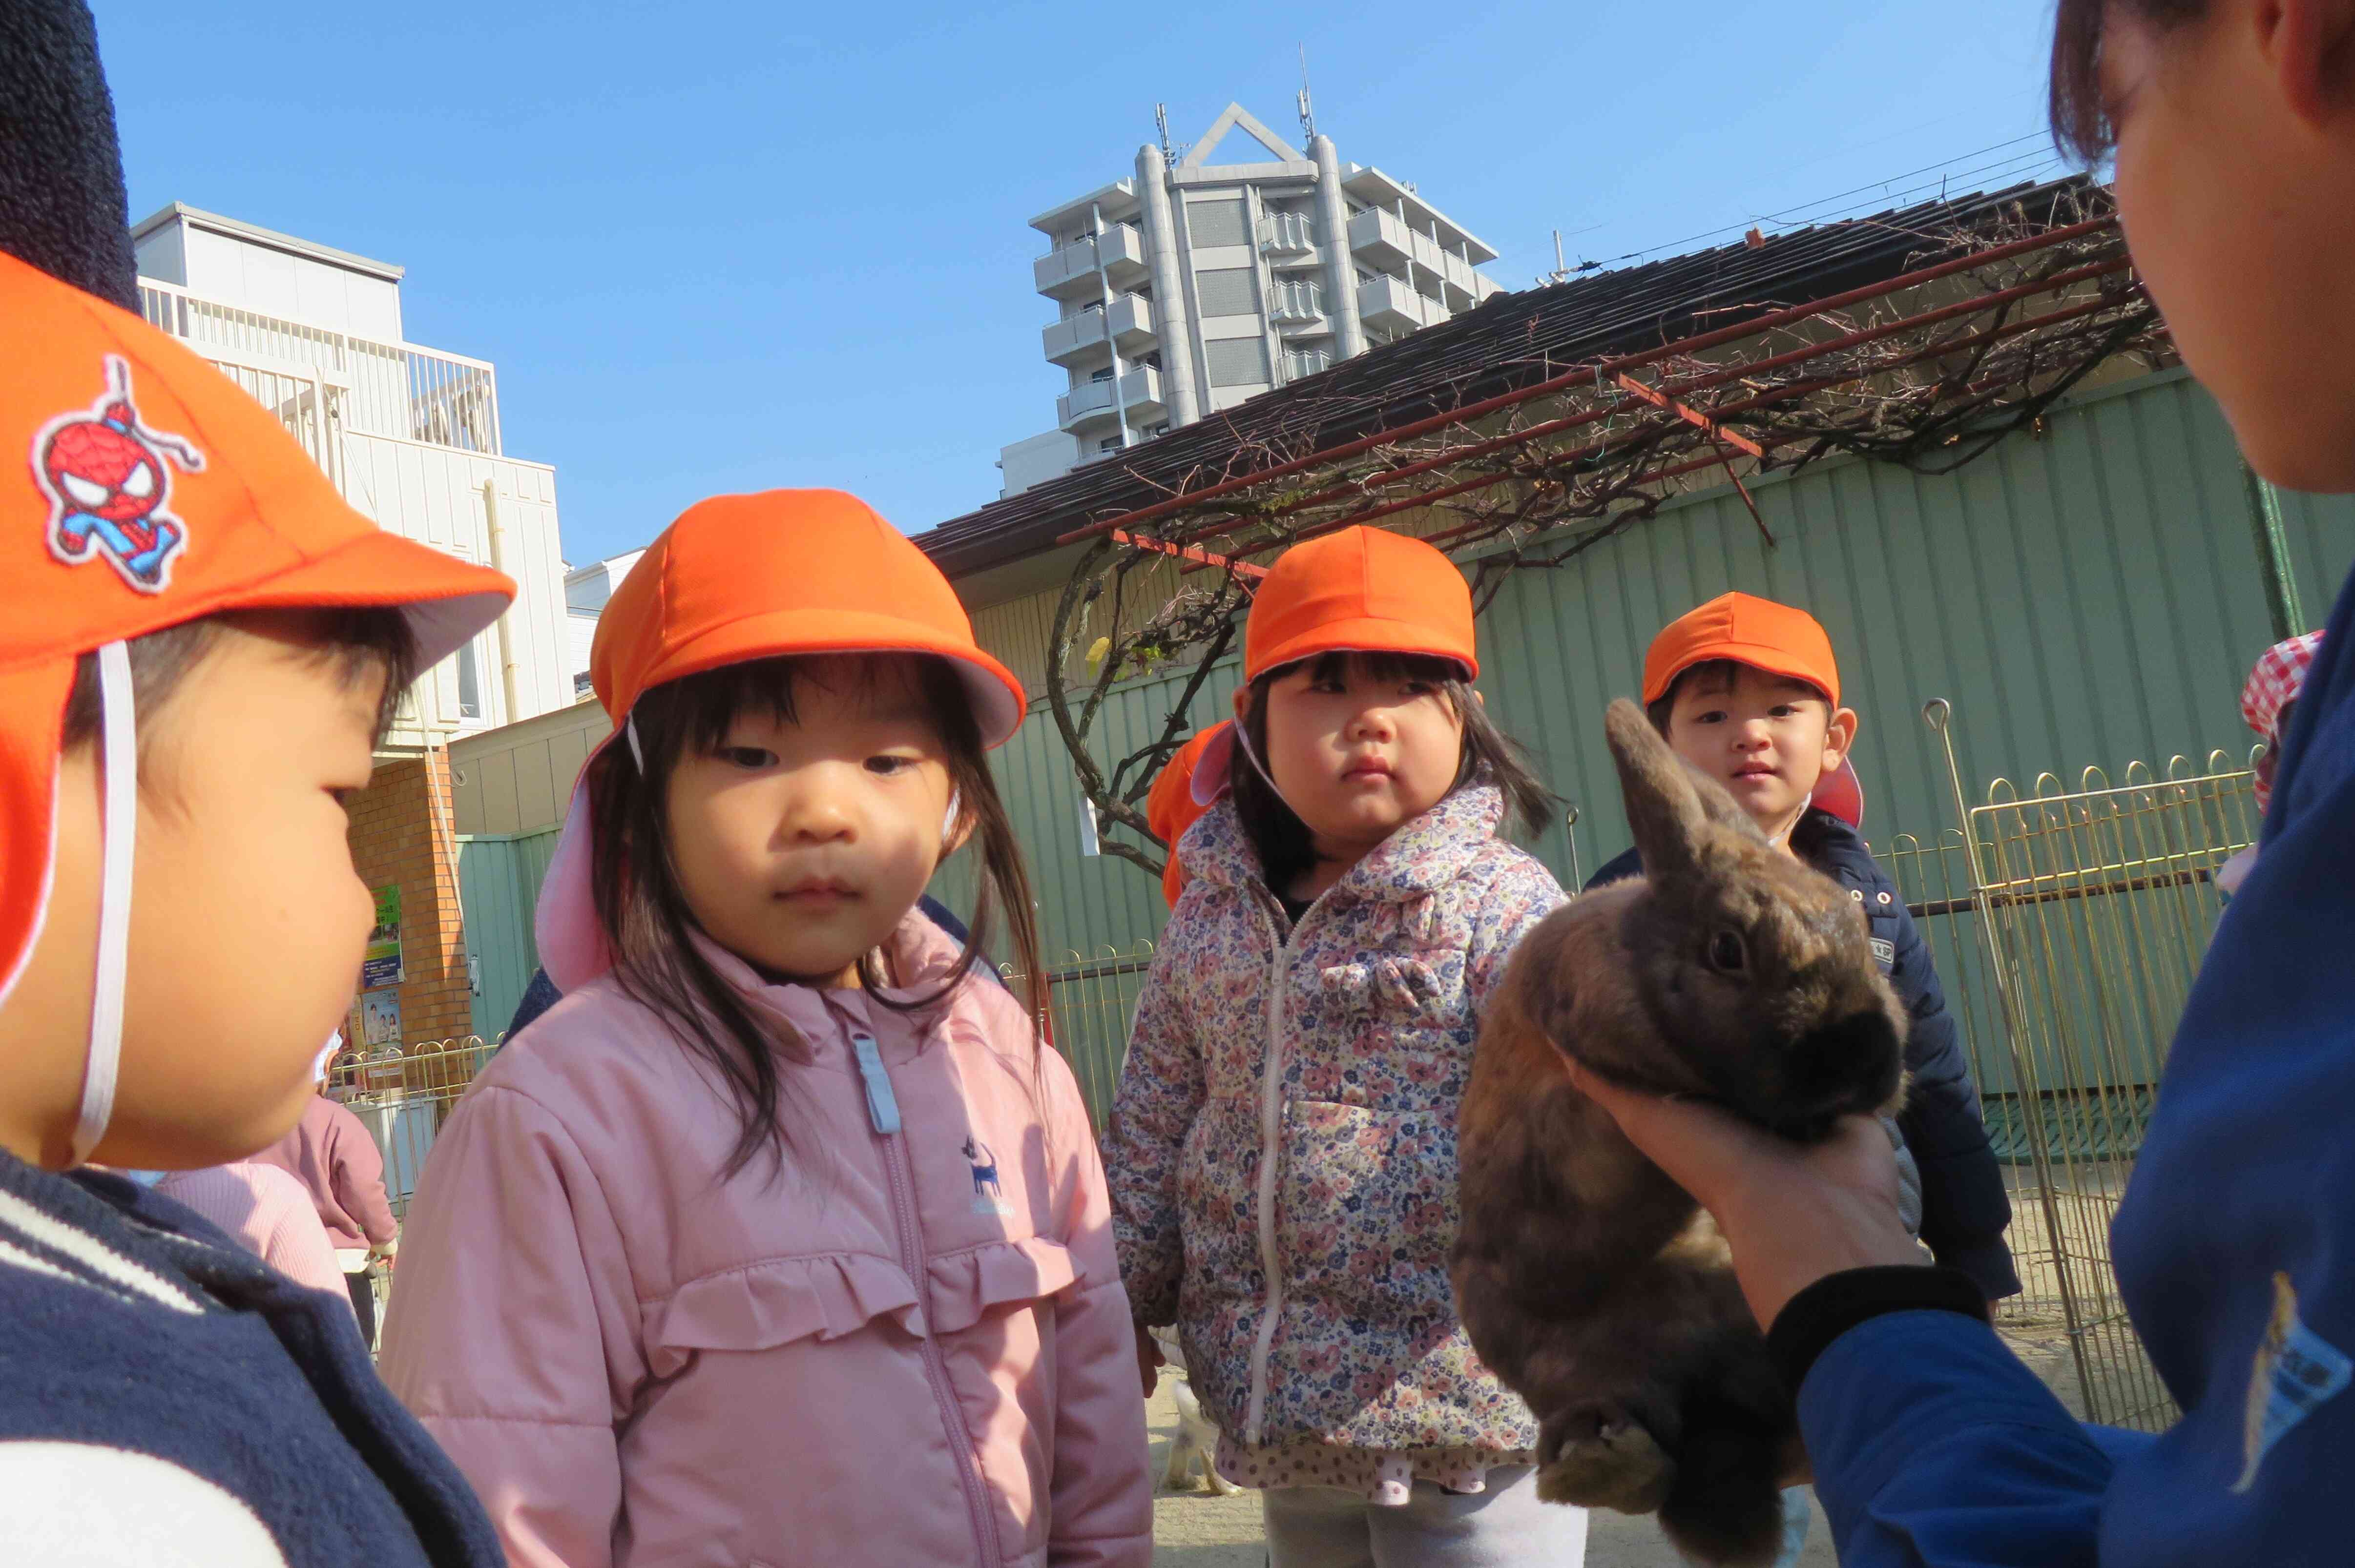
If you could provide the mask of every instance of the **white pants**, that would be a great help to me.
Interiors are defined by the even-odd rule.
[[[1588,1527],[1586,1510],[1540,1501],[1531,1467],[1508,1467],[1487,1470],[1486,1491],[1454,1494],[1430,1482],[1417,1480],[1404,1506],[1380,1506],[1357,1492],[1325,1487],[1276,1487],[1262,1493],[1272,1568],[1582,1568]]]

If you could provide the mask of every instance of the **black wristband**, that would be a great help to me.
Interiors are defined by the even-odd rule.
[[[1977,1283],[1955,1268],[1913,1266],[1885,1266],[1856,1268],[1827,1276],[1795,1295],[1777,1316],[1767,1335],[1769,1351],[1794,1398],[1817,1358],[1839,1336],[1870,1318],[1892,1312],[1930,1309],[1956,1312],[1986,1322],[1988,1307]]]

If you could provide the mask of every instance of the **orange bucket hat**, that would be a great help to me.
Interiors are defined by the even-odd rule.
[[[646,550],[605,605],[591,650],[591,685],[617,728],[598,749],[621,737],[636,751],[632,709],[655,686],[731,663],[792,654],[918,653],[946,658],[964,678],[986,745],[1002,745],[1019,726],[1028,701],[1018,679],[975,642],[968,616],[944,576],[917,546],[857,497],[833,490],[780,490],[710,498],[687,508]],[[610,969],[614,960],[595,915],[591,885],[591,828],[581,792],[588,774],[585,764],[538,904],[535,926],[540,957],[552,983],[566,992]]]
[[[1467,682],[1477,677],[1474,609],[1469,584],[1459,569],[1437,548],[1418,539],[1359,524],[1294,546],[1278,558],[1256,590],[1246,628],[1243,677],[1246,684],[1274,670],[1328,652],[1381,652],[1436,657],[1456,662]],[[1197,763],[1197,778],[1222,780],[1228,777],[1234,730],[1222,729]]]
[[[149,323],[0,253],[0,450],[23,455],[0,465],[0,513],[11,520],[0,547],[8,612],[0,621],[0,1003],[20,974],[45,917],[54,860],[56,784],[66,705],[80,655],[97,653],[104,713],[104,842],[98,982],[76,1158],[94,1146],[111,1111],[120,1025],[135,807],[134,720],[126,642],[175,625],[226,611],[275,608],[393,607],[404,611],[427,669],[496,619],[516,593],[510,579],[382,530],[355,511],[272,414],[205,360]]]
[[[1186,881],[1175,848],[1186,831],[1205,813],[1226,787],[1223,773],[1212,779],[1197,772],[1201,756],[1230,729],[1232,721],[1223,721],[1191,736],[1173,754],[1156,779],[1147,798],[1146,813],[1150,828],[1167,848],[1163,884],[1167,902],[1174,907]]]
[[[1840,680],[1828,633],[1814,617],[1796,608],[1737,591],[1721,595],[1680,616],[1657,635],[1646,654],[1642,699],[1647,706],[1667,695],[1681,674],[1699,664],[1724,659],[1816,686],[1836,711],[1840,705]],[[1845,757],[1838,771],[1820,779],[1811,801],[1854,826],[1860,825],[1864,806],[1862,785]]]

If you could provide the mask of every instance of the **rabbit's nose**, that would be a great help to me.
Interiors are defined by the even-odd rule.
[[[1902,1066],[1902,1043],[1887,1012],[1874,1007],[1831,1022],[1798,1040],[1788,1054],[1785,1078],[1796,1107],[1862,1109],[1881,1103],[1894,1092]]]

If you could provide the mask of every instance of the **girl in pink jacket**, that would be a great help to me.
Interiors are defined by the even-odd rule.
[[[591,656],[596,691],[620,727],[585,768],[537,914],[539,955],[564,998],[495,1057],[441,1131],[410,1211],[381,1362],[386,1379],[457,1460],[492,1513],[515,1568],[626,1565],[1147,1564],[1152,1498],[1130,1313],[1115,1264],[1104,1180],[1074,1081],[1010,992],[973,969],[1001,912],[1024,973],[1039,975],[1027,881],[983,754],[1020,722],[1021,687],[977,645],[948,583],[909,542],[856,499],[833,492],[777,492],[701,502],[656,540],[608,604]],[[959,948],[914,907],[943,857],[973,837],[986,874],[971,948]]]

